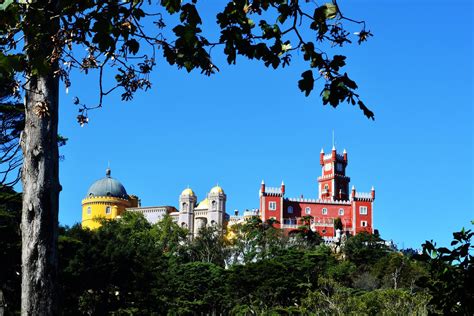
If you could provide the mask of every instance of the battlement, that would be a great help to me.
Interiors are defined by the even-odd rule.
[[[350,177],[344,175],[338,174],[337,173],[333,175],[324,175],[317,177],[318,181],[324,180],[328,180],[333,178],[346,179],[350,181]]]
[[[371,192],[356,192],[355,195],[355,200],[364,201],[373,201],[373,197]]]
[[[322,204],[347,205],[350,205],[352,201],[346,200],[347,201],[335,200],[313,199],[299,198],[287,198],[289,199],[284,199],[291,202],[307,203]]]
[[[283,195],[283,192],[281,188],[273,187],[266,187],[265,190],[265,192],[262,192],[266,195],[271,195],[276,196]]]

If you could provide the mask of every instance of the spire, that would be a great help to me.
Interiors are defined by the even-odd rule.
[[[371,191],[375,191],[374,186],[372,186]]]
[[[332,131],[332,145],[334,151],[335,148],[335,143],[334,128]]]
[[[261,184],[264,185],[265,183],[263,179],[262,180]]]
[[[282,179],[281,185],[284,186],[285,185],[283,180]]]
[[[346,154],[347,152],[345,148],[343,151],[343,154]]]
[[[322,148],[320,153],[323,154],[324,154],[324,149]]]

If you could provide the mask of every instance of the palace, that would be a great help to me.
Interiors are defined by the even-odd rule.
[[[276,226],[288,231],[293,230],[304,224],[305,221],[310,221],[312,231],[317,231],[322,237],[332,237],[336,235],[334,224],[335,219],[340,218],[342,223],[342,232],[354,235],[362,231],[373,233],[373,204],[375,197],[374,187],[369,193],[356,192],[354,185],[349,193],[349,185],[350,179],[346,174],[346,169],[348,162],[347,152],[344,150],[342,155],[337,153],[335,146],[328,155],[321,149],[320,158],[320,164],[322,168],[322,175],[318,177],[319,189],[318,197],[313,199],[301,198],[285,198],[285,185],[282,181],[280,188],[267,187],[262,180],[260,190],[260,215],[263,220],[275,219]]]
[[[165,206],[142,207],[140,201],[136,195],[128,195],[123,185],[117,180],[111,177],[111,170],[107,168],[106,177],[95,182],[89,189],[86,196],[82,201],[82,227],[94,229],[101,225],[97,218],[113,219],[121,216],[125,211],[142,213],[149,222],[155,223],[161,220],[167,214],[179,225],[189,230],[190,237],[195,236],[201,228],[211,224],[221,227],[231,226],[252,217],[258,216],[264,221],[275,220],[275,226],[284,230],[288,233],[309,222],[311,230],[317,232],[326,239],[330,239],[342,233],[354,235],[363,231],[373,233],[373,203],[375,199],[375,191],[373,187],[369,193],[356,192],[354,185],[349,192],[350,179],[346,174],[346,168],[348,164],[348,156],[345,150],[340,155],[333,146],[332,151],[326,155],[322,149],[320,155],[321,175],[318,179],[318,195],[314,198],[289,198],[285,196],[286,185],[282,182],[280,187],[267,187],[262,180],[259,192],[260,201],[259,208],[250,211],[246,211],[240,216],[237,211],[232,217],[226,213],[226,203],[227,197],[222,188],[218,185],[212,188],[204,199],[199,202],[193,190],[189,188],[184,189],[179,197],[179,207]],[[339,233],[335,226],[336,219],[340,219],[341,227]]]

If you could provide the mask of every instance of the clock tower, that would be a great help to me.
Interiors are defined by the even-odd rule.
[[[331,153],[325,154],[323,149],[321,150],[320,157],[320,164],[322,168],[322,175],[318,177],[319,189],[319,199],[326,200],[349,200],[349,186],[350,178],[346,176],[346,168],[348,163],[346,150],[344,150],[342,155],[337,153],[335,146],[333,146]]]

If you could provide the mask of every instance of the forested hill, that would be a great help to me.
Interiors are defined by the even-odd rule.
[[[151,225],[139,214],[126,213],[120,220],[104,222],[102,227],[95,231],[84,230],[77,226],[61,229],[59,241],[60,256],[58,280],[60,288],[60,310],[63,315],[270,315],[380,315],[473,314],[473,263],[471,239],[473,232],[464,230],[454,234],[453,249],[439,248],[428,242],[424,245],[424,255],[418,255],[409,251],[395,251],[388,249],[377,235],[360,234],[347,240],[340,253],[321,243],[321,238],[303,227],[294,238],[289,239],[270,224],[255,220],[233,227],[232,238],[212,228],[203,229],[200,236],[191,242],[187,241],[186,232],[167,218],[156,225]],[[18,223],[19,197],[10,191],[2,193],[0,208],[0,313],[4,309],[7,315],[19,314],[20,276],[20,247]]]

